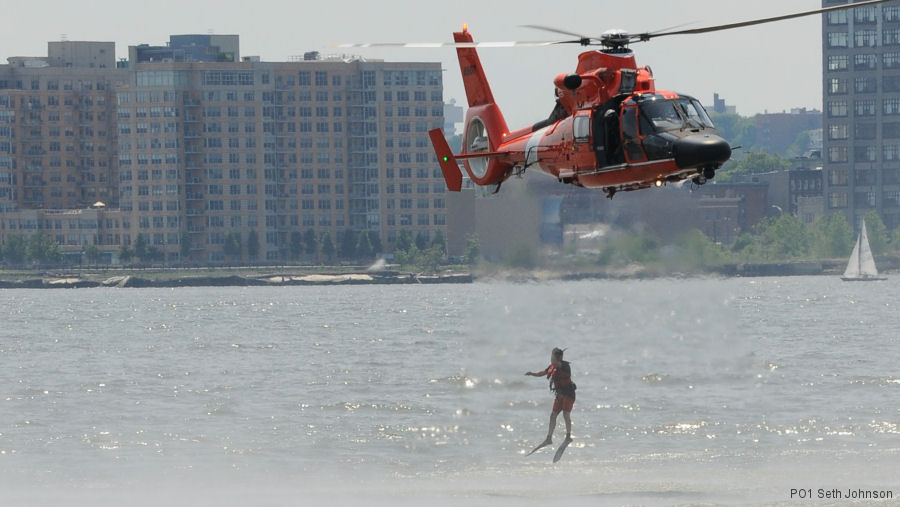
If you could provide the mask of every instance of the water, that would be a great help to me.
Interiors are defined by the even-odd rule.
[[[845,283],[834,277],[570,282],[535,284],[240,288],[9,290],[0,292],[0,505],[302,505],[316,503],[369,505],[540,505],[560,499],[571,505],[791,502],[791,489],[877,489],[900,495],[896,467],[900,454],[900,367],[898,363],[900,277],[877,283]],[[572,416],[575,440],[560,463],[551,464],[552,447],[526,458],[524,454],[544,438],[552,398],[545,380],[522,375],[545,367],[554,346],[567,348],[579,394]],[[555,442],[564,437],[561,417]]]

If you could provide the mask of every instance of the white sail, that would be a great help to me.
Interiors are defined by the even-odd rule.
[[[868,238],[866,225],[863,219],[859,243],[860,247],[859,252],[859,275],[866,277],[877,277],[878,273],[870,246]]]
[[[859,253],[860,249],[860,242],[861,236],[858,237],[843,275],[844,278],[858,278],[860,274],[860,257]]]
[[[844,273],[842,279],[846,281],[867,280],[884,280],[879,277],[869,242],[865,221],[863,219],[861,230],[851,255]]]

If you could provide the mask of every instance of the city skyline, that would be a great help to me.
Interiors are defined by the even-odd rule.
[[[160,44],[171,33],[240,33],[244,55],[259,55],[263,61],[285,61],[304,52],[339,53],[332,45],[344,42],[413,41],[445,41],[466,22],[477,41],[554,39],[553,34],[523,28],[519,25],[538,23],[595,36],[613,27],[635,32],[662,29],[677,24],[703,26],[820,8],[818,0],[793,1],[789,7],[773,0],[742,4],[738,13],[731,4],[706,0],[659,4],[647,0],[621,4],[579,6],[577,16],[542,2],[486,4],[464,0],[442,9],[402,0],[379,5],[354,1],[339,16],[331,5],[286,5],[264,1],[255,3],[252,10],[228,1],[184,4],[164,0],[132,17],[130,3],[102,1],[89,11],[72,4],[54,1],[15,9],[0,40],[0,58],[43,54],[47,41],[59,40],[63,33],[68,40],[99,40],[116,42],[118,58],[126,57],[127,46],[140,43]],[[682,92],[711,104],[713,93],[718,92],[743,115],[803,108],[821,110],[821,27],[819,15],[806,18],[714,34],[679,37],[634,46],[639,64],[652,66],[660,88]],[[497,100],[512,126],[530,123],[547,115],[552,106],[552,80],[555,75],[573,70],[580,48],[569,46],[487,50],[480,52]],[[392,61],[439,61],[444,69],[445,100],[464,98],[454,50],[381,49],[352,50],[365,58]],[[779,83],[776,93],[760,93],[774,83]]]
[[[403,230],[430,239],[449,232],[448,214],[452,205],[425,133],[444,124],[440,66],[435,63],[321,60],[312,55],[305,61],[269,62],[240,58],[238,36],[214,37],[202,36],[172,36],[177,53],[166,55],[165,47],[132,47],[129,62],[115,62],[111,42],[50,42],[47,57],[15,58],[0,67],[0,212],[0,232],[5,235],[46,231],[71,254],[78,255],[82,246],[98,245],[106,256],[135,243],[139,234],[170,261],[223,262],[230,255],[225,247],[232,232],[246,248],[241,257],[275,262],[297,256],[296,235],[309,231],[340,244],[348,232],[369,234],[375,253],[390,253]]]

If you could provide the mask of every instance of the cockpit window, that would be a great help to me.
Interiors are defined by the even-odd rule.
[[[714,128],[711,120],[700,103],[694,99],[684,98],[646,101],[640,103],[641,129],[650,128],[656,132],[685,129]],[[653,132],[644,132],[648,134]]]
[[[678,100],[679,104],[682,104],[686,112],[689,121],[699,125],[704,128],[714,128],[713,124],[702,105],[696,99],[691,99],[690,101],[684,100]]]

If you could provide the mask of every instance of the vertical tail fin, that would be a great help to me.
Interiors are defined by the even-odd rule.
[[[495,158],[462,158],[463,154],[497,151],[509,129],[499,107],[496,103],[476,49],[472,47],[458,47],[457,52],[464,86],[466,91],[468,106],[463,134],[463,144],[460,156],[472,181],[481,186],[500,184],[507,177],[512,167]],[[472,34],[464,27],[461,32],[454,32],[454,40],[458,43],[475,43]]]
[[[428,132],[436,153],[441,170],[449,191],[457,192],[461,191],[462,181],[462,175],[456,160],[445,138],[441,129],[434,129]]]
[[[456,48],[469,107],[474,107],[494,103],[494,99],[479,57],[475,48]],[[458,43],[474,43],[474,39],[464,26],[463,32],[454,32],[454,40]]]

